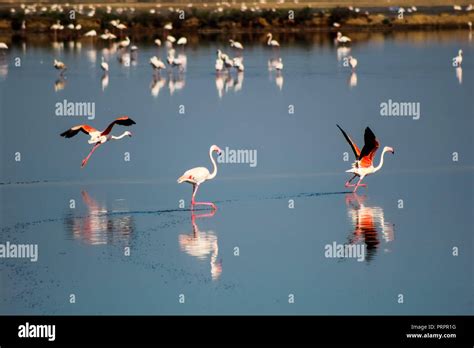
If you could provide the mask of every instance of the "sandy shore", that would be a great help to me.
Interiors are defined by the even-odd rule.
[[[474,10],[468,11],[468,1],[459,1],[461,9],[456,9],[451,5],[425,7],[428,3],[441,4],[437,1],[411,1],[401,17],[398,6],[394,6],[395,2],[389,8],[386,1],[366,1],[356,2],[360,8],[334,7],[334,3],[327,1],[319,1],[291,3],[255,3],[243,5],[239,3],[206,3],[202,2],[194,4],[174,3],[164,3],[160,5],[147,3],[123,3],[72,5],[53,8],[49,5],[28,5],[22,7],[18,3],[12,4],[6,3],[0,4],[0,31],[6,33],[39,33],[51,31],[51,25],[59,20],[65,27],[57,35],[70,35],[67,25],[71,23],[81,26],[82,33],[89,30],[102,31],[107,28],[112,29],[122,36],[128,33],[161,31],[165,23],[172,22],[174,30],[184,32],[256,32],[269,30],[276,31],[333,30],[340,28],[347,30],[369,29],[378,30],[445,29],[469,29],[468,22],[474,22]],[[120,31],[110,27],[111,19],[119,19],[127,28]],[[342,1],[337,4],[350,6],[355,1]],[[75,10],[73,19],[68,17],[71,10]],[[403,0],[396,3],[403,5],[409,2]],[[417,8],[412,8],[413,4],[420,4]]]

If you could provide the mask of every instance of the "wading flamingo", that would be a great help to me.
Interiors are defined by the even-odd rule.
[[[453,66],[458,67],[462,65],[463,57],[463,53],[462,49],[459,49],[458,54],[457,56],[453,58]]]
[[[106,75],[107,74],[109,70],[109,64],[106,62],[104,57],[102,55],[101,60],[101,67],[103,71],[104,71]]]
[[[212,145],[209,150],[209,156],[211,161],[213,165],[213,170],[211,174],[208,169],[204,167],[197,167],[189,170],[184,173],[177,181],[179,183],[187,182],[193,185],[193,190],[191,202],[191,209],[196,205],[204,205],[211,206],[215,211],[216,207],[214,203],[206,202],[195,202],[195,196],[198,190],[200,184],[215,177],[217,173],[217,166],[212,154],[216,151],[219,156],[222,151],[217,145]]]
[[[154,71],[158,71],[158,74],[162,69],[166,69],[166,67],[164,63],[160,59],[155,56],[154,55],[151,59],[150,57],[150,65],[153,67]]]
[[[357,59],[352,56],[349,56],[348,58],[348,62],[350,66],[351,67],[353,72],[354,72],[356,67],[358,63]]]
[[[267,45],[273,47],[280,47],[280,45],[278,41],[273,39],[273,37],[271,33],[268,33],[267,36],[268,40],[267,41]]]
[[[394,155],[394,149],[391,147],[385,146],[381,155],[379,165],[376,167],[373,166],[373,160],[376,152],[379,147],[379,143],[374,134],[369,127],[366,127],[364,135],[364,146],[361,152],[357,146],[341,127],[337,125],[352,149],[357,160],[352,165],[352,169],[345,171],[349,173],[354,173],[353,177],[345,183],[345,187],[354,187],[354,193],[360,185],[366,187],[366,184],[360,184],[364,177],[374,173],[381,169],[383,165],[384,156],[385,152],[390,152]],[[359,176],[359,181],[355,185],[350,183],[356,176]]]
[[[243,45],[239,42],[235,41],[231,39],[229,41],[231,47],[239,50],[243,50],[244,49]]]
[[[67,66],[62,62],[55,59],[54,60],[53,65],[55,69],[59,70],[60,72],[61,77],[66,70],[67,70]]]
[[[339,44],[346,44],[351,42],[351,39],[349,37],[345,36],[343,36],[341,32],[337,32],[336,42]]]
[[[105,143],[110,140],[119,140],[126,136],[132,137],[132,133],[126,130],[122,135],[118,136],[114,136],[110,134],[111,131],[114,125],[130,126],[136,123],[132,119],[127,116],[122,116],[110,123],[106,129],[102,131],[102,132],[90,126],[85,124],[72,127],[59,135],[66,138],[70,138],[76,135],[81,131],[86,134],[90,136],[89,144],[94,144],[94,146],[86,158],[82,162],[81,168],[85,166],[93,152],[101,145]]]

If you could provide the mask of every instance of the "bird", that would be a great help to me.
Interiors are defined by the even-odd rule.
[[[241,57],[236,57],[232,59],[232,66],[238,70],[236,71],[242,72],[246,69],[245,68]]]
[[[211,161],[213,165],[213,170],[211,174],[208,169],[204,167],[197,167],[189,170],[185,172],[182,176],[178,178],[177,182],[180,183],[186,182],[193,185],[193,190],[191,202],[191,208],[194,208],[195,205],[202,205],[211,206],[213,210],[217,210],[215,204],[210,202],[195,202],[195,196],[201,184],[206,181],[215,178],[217,171],[217,166],[212,154],[216,151],[218,155],[221,155],[222,151],[217,145],[212,145],[209,150],[209,156]]]
[[[472,31],[472,21],[468,21],[470,22],[467,22],[468,28],[469,26],[469,31]]]
[[[278,71],[284,70],[283,69],[284,66],[283,63],[281,56],[274,64],[274,68]]]
[[[357,59],[352,56],[349,56],[348,58],[348,62],[350,66],[352,69],[352,71],[354,71],[358,63]]]
[[[159,47],[163,44],[162,43],[160,39],[158,38],[154,40],[155,45]]]
[[[280,45],[278,41],[273,39],[273,37],[271,33],[268,33],[267,36],[268,40],[267,41],[267,45],[273,47],[280,47]]]
[[[4,50],[8,49],[7,43],[6,45],[4,42],[0,42],[0,49]]]
[[[459,49],[458,54],[457,56],[453,58],[453,66],[456,67],[463,65],[462,64],[463,58],[463,53],[462,49]]]
[[[231,47],[237,49],[242,50],[244,49],[243,45],[239,42],[235,41],[231,39],[229,41]]]
[[[64,72],[65,70],[66,72],[67,68],[66,64],[62,62],[55,59],[54,58],[53,64],[54,68],[60,71],[60,75],[62,76]]]
[[[123,132],[120,136],[114,136],[110,134],[111,131],[114,125],[130,126],[136,123],[132,119],[127,116],[121,116],[110,123],[106,129],[102,131],[100,131],[88,125],[84,124],[75,126],[67,130],[60,134],[60,136],[67,138],[73,137],[81,131],[86,134],[90,136],[88,143],[94,145],[92,149],[86,158],[82,161],[81,168],[85,167],[90,157],[95,150],[101,145],[105,143],[110,140],[119,140],[126,136],[132,137],[132,133],[128,131]]]
[[[215,64],[215,68],[216,72],[221,72],[224,68],[224,63],[222,59],[218,58],[217,57]]]
[[[125,36],[127,37],[123,40],[119,42],[119,47],[122,48],[127,48],[130,44],[130,40],[128,36]]]
[[[364,145],[361,151],[343,129],[338,124],[337,127],[338,127],[349,144],[357,160],[352,164],[352,168],[346,171],[346,172],[355,174],[345,183],[345,187],[354,187],[354,193],[358,189],[356,188],[367,185],[361,183],[365,176],[371,175],[381,169],[383,165],[384,155],[387,152],[394,154],[394,148],[386,146],[383,149],[380,159],[379,165],[376,167],[373,166],[373,160],[376,152],[379,147],[379,143],[371,129],[366,127],[364,135]],[[350,184],[355,177],[359,177],[357,184]]]
[[[172,30],[173,28],[173,26],[171,22],[170,23],[166,23],[164,26],[164,29],[167,30]]]
[[[187,43],[187,39],[184,37],[182,37],[177,40],[177,45],[182,46],[186,45]]]
[[[352,41],[349,37],[345,36],[343,36],[341,32],[337,32],[336,41],[339,44],[346,44]]]
[[[105,60],[103,56],[101,58],[102,61],[101,64],[102,71],[103,69],[105,73],[108,73],[109,69],[109,65],[108,64]]]
[[[151,59],[150,57],[150,65],[154,68],[152,69],[157,70],[159,71],[166,68],[165,63],[164,65],[163,61],[155,56],[154,55]]]
[[[91,30],[87,32],[83,35],[86,37],[93,37],[97,36],[97,32],[95,30]]]

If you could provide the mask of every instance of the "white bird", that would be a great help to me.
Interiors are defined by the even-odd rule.
[[[283,64],[282,58],[279,58],[274,64],[274,68],[278,71],[284,70],[283,69],[284,65]]]
[[[472,21],[470,21],[466,24],[468,24],[469,30],[470,31],[472,31]]]
[[[334,22],[333,25],[333,27],[338,28],[341,26],[338,22]]]
[[[177,42],[177,45],[183,46],[187,44],[187,39],[185,37],[181,37]]]
[[[55,59],[54,60],[53,65],[55,69],[60,70],[60,75],[62,76],[65,70],[67,70],[67,66],[62,62]]]
[[[87,32],[83,35],[86,37],[93,37],[97,36],[97,32],[95,30],[91,30]]]
[[[0,42],[0,49],[4,50],[8,49],[8,47],[4,42]]]
[[[230,42],[230,46],[233,48],[237,49],[242,50],[244,49],[243,45],[239,42],[235,41],[231,39],[228,41]]]
[[[221,72],[224,68],[224,63],[222,59],[218,58],[217,57],[215,64],[215,68],[216,72]]]
[[[150,57],[150,63],[154,70],[158,70],[159,71],[166,68],[165,64],[160,59],[155,56],[154,55],[151,59]]]
[[[50,29],[55,31],[59,30],[63,30],[64,28],[64,26],[60,24],[60,23],[59,19],[55,24],[51,25]]]
[[[121,31],[127,29],[127,26],[125,25],[126,24],[120,23],[115,26],[115,27]]]
[[[462,49],[460,49],[457,56],[453,58],[453,66],[456,67],[460,66],[462,65],[463,57],[463,53]]]
[[[164,29],[167,30],[172,30],[173,28],[172,23],[167,23],[164,25]]]
[[[271,33],[270,33],[268,34],[267,35],[267,39],[268,37],[267,44],[268,46],[275,47],[280,47],[280,45],[278,41],[273,39],[273,37]]]
[[[159,48],[162,44],[161,40],[157,38],[157,39],[154,40],[155,46],[156,44]]]
[[[166,38],[166,40],[172,44],[174,44],[176,42],[176,38],[174,36],[170,35],[169,34]]]
[[[336,39],[337,43],[341,44],[345,44],[351,42],[351,39],[349,37],[345,36],[343,36],[341,32],[337,32],[337,36]]]
[[[187,182],[193,185],[193,190],[191,202],[192,209],[195,205],[204,205],[211,206],[213,210],[217,208],[213,203],[207,202],[196,202],[195,197],[200,185],[205,181],[213,179],[217,174],[217,166],[212,154],[216,151],[219,156],[222,152],[221,149],[216,145],[212,145],[209,150],[209,156],[211,161],[213,165],[213,170],[211,174],[208,169],[204,167],[197,167],[189,170],[184,173],[177,181],[179,183]]]
[[[104,72],[107,73],[108,73],[109,69],[109,66],[107,62],[106,62],[104,57],[102,55],[101,60],[102,60],[101,65],[102,70],[106,71]]]
[[[74,29],[77,31],[81,30],[82,29],[82,25],[81,24],[77,24]]]
[[[119,47],[121,48],[125,48],[129,46],[130,44],[130,40],[128,36],[125,38],[126,39],[119,42]]]
[[[348,57],[348,62],[352,69],[354,71],[358,63],[357,59],[351,56]]]
[[[461,11],[462,9],[462,7],[458,5],[454,5],[453,8],[455,11]]]
[[[237,69],[239,72],[243,72],[245,69],[244,65],[242,61],[242,58],[238,57],[234,57],[236,58],[233,58],[232,63],[233,67]]]
[[[75,26],[73,23],[71,23],[66,27],[69,29],[74,30]]]

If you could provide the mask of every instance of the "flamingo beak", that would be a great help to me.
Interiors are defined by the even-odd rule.
[[[132,133],[130,131],[129,133],[129,137],[132,137]]]

